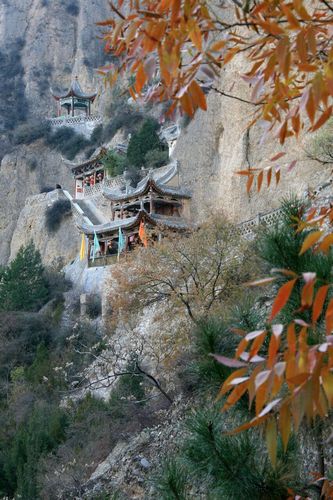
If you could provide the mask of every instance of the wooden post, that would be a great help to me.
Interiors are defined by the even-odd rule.
[[[71,106],[72,115],[74,118],[74,98],[72,95]]]
[[[122,220],[123,218],[123,212],[124,214],[123,209],[123,204],[121,204],[120,217]]]
[[[89,99],[88,108],[88,116],[91,116],[91,102]]]
[[[154,209],[153,208],[153,195],[151,187],[150,189],[150,212],[148,213],[152,214]]]
[[[111,200],[111,218],[113,222],[115,219],[115,212],[113,207],[113,203]]]

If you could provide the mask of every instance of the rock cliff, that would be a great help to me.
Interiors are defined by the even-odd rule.
[[[309,188],[314,189],[329,178],[331,167],[322,165],[308,159],[305,150],[306,140],[301,138],[298,142],[292,139],[282,147],[270,137],[262,142],[263,126],[260,122],[246,130],[255,107],[241,100],[250,100],[250,90],[239,76],[245,72],[246,62],[240,57],[234,59],[222,74],[218,89],[236,98],[229,98],[212,90],[208,98],[208,112],[199,111],[180,136],[174,152],[174,157],[180,161],[182,182],[193,191],[192,206],[193,216],[200,220],[217,211],[223,211],[232,220],[236,222],[246,221],[260,213],[265,213],[279,206],[283,197],[290,193],[301,195]],[[268,190],[264,181],[260,194],[253,188],[250,194],[246,195],[246,181],[244,177],[235,175],[235,171],[270,164],[268,159],[281,150],[286,151],[287,155],[281,159],[282,174],[280,184],[276,187],[274,181]],[[283,167],[296,158],[297,166],[288,174]]]
[[[44,145],[42,141],[38,141],[31,145],[13,147],[9,145],[9,138],[22,118],[33,117],[41,120],[55,114],[55,106],[50,94],[50,86],[68,87],[72,78],[79,73],[81,85],[88,89],[97,87],[97,81],[94,69],[105,61],[101,41],[97,38],[98,32],[95,23],[99,20],[105,18],[108,12],[107,2],[94,0],[87,2],[83,0],[3,0],[0,4],[0,92],[2,96],[0,107],[0,171],[2,182],[0,188],[0,264],[4,264],[17,248],[19,240],[25,241],[25,227],[16,224],[28,196],[38,194],[45,186],[54,188],[57,183],[71,190],[72,183],[69,167],[63,163],[59,154]],[[96,102],[95,111],[99,110],[104,97],[99,95]],[[16,233],[11,252],[11,241],[15,230]],[[68,259],[72,258],[70,249]]]

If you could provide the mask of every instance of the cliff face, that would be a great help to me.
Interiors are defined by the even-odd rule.
[[[55,105],[50,93],[50,86],[68,87],[73,76],[79,75],[82,86],[87,89],[96,87],[98,82],[93,70],[104,62],[102,43],[97,38],[98,32],[95,23],[107,16],[109,9],[106,1],[64,0],[2,0],[0,4],[0,153],[8,152],[1,161],[0,172],[2,180],[0,187],[0,264],[5,264],[11,253],[10,249],[13,233],[17,229],[13,249],[17,248],[19,239],[25,241],[25,228],[16,228],[18,219],[27,197],[38,193],[45,187],[54,187],[57,182],[71,191],[72,181],[69,167],[62,162],[60,155],[43,145],[41,140],[29,146],[9,147],[9,138],[22,118],[34,117],[41,120],[55,114]],[[97,113],[103,97],[98,96],[94,109]]]
[[[39,119],[54,115],[55,109],[49,88],[58,86],[67,87],[73,76],[79,75],[83,88],[103,87],[93,71],[106,60],[95,22],[109,16],[108,2],[101,0],[2,0],[0,7],[0,93],[8,98],[0,100],[0,149],[7,141],[8,136],[22,117],[32,115]],[[234,174],[236,170],[257,166],[281,149],[275,141],[261,142],[262,127],[260,123],[246,130],[255,107],[239,100],[230,98],[211,92],[208,98],[208,112],[198,112],[196,116],[182,132],[173,155],[180,162],[182,183],[192,191],[192,214],[195,221],[202,220],[213,212],[224,211],[229,218],[237,222],[243,221],[279,206],[282,197],[290,191],[301,195],[309,188],[315,188],[330,177],[330,167],[324,168],[306,158],[302,141],[286,144],[285,149],[288,153],[283,159],[284,165],[294,159],[298,160],[297,168],[289,174],[282,174],[280,185],[276,189],[274,181],[269,190],[263,185],[262,192],[258,194],[254,188],[248,196],[245,189],[245,178]],[[46,147],[39,141],[28,147],[17,147],[2,160],[0,171],[3,181],[0,186],[0,263],[5,263],[10,254],[10,246],[17,219],[27,196],[37,194],[41,188],[59,183],[72,192],[72,181],[68,166],[64,165],[59,155]],[[246,70],[246,61],[239,57],[233,60],[223,73],[218,85],[220,89],[241,99],[249,100],[249,89],[239,76]],[[97,98],[94,111],[103,113],[107,99],[103,89]],[[36,166],[31,168],[32,155]]]
[[[80,80],[84,86],[95,87],[96,83],[94,69],[104,62],[102,43],[97,38],[98,32],[95,23],[107,16],[109,9],[106,1],[91,0],[87,2],[83,0],[2,0],[0,7],[0,51],[4,54],[10,53],[12,49],[16,48],[16,59],[20,59],[25,89],[25,97],[29,112],[39,117],[44,117],[52,112],[54,108],[49,91],[50,85],[62,85],[67,88],[72,77],[80,74]]]
[[[258,123],[247,130],[247,126],[251,121],[255,106],[243,102],[211,91],[208,100],[208,112],[199,111],[180,136],[174,152],[174,157],[180,161],[182,182],[193,191],[192,208],[194,218],[202,220],[211,213],[222,210],[232,220],[236,222],[244,221],[256,216],[260,212],[264,213],[280,206],[282,198],[289,193],[301,195],[309,188],[314,189],[330,177],[331,167],[322,165],[308,159],[304,150],[306,142],[304,139],[287,141],[283,148],[272,136],[262,143],[263,123]],[[246,178],[235,174],[236,170],[243,170],[250,167],[267,166],[271,164],[267,160],[280,150],[288,152],[281,160],[281,180],[277,188],[274,179],[267,190],[265,179],[260,193],[257,193],[255,185],[248,196],[246,193]],[[250,100],[251,91],[239,76],[246,71],[246,61],[239,57],[234,59],[222,74],[218,89],[244,100]],[[297,166],[288,174],[283,167],[296,158]]]
[[[27,234],[35,239],[36,233],[30,232],[29,227],[30,222],[26,221],[26,225],[22,222],[25,218],[19,220],[21,211],[25,204],[26,198],[39,193],[46,188],[54,188],[57,183],[63,186],[71,186],[73,182],[71,178],[69,167],[63,163],[60,155],[52,152],[39,141],[31,145],[18,148],[2,160],[0,172],[3,181],[0,186],[0,235],[0,263],[6,263],[11,253],[11,243],[14,232],[16,231],[16,242],[13,248],[17,249],[26,242]],[[37,204],[32,215],[35,220],[39,217],[43,223],[44,214]]]

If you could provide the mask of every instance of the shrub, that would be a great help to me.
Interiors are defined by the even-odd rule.
[[[87,314],[90,319],[94,319],[98,318],[101,314],[102,312],[102,308],[101,297],[95,294],[94,295],[90,295],[88,296],[87,305]]]
[[[263,443],[258,433],[253,432],[234,436],[225,436],[224,424],[218,407],[196,411],[187,423],[189,434],[183,444],[183,456],[192,477],[206,487],[212,499],[225,498],[229,500],[279,500],[288,498],[288,489],[298,483],[298,471],[295,458],[296,441],[292,439],[285,455],[280,445],[276,468],[273,469]]]
[[[59,228],[61,224],[65,217],[66,217],[72,213],[70,200],[65,199],[59,199],[52,204],[46,211],[46,227],[49,232],[56,232]]]
[[[0,378],[8,376],[8,372],[10,372],[16,367],[21,366],[26,367],[30,365],[34,360],[37,348],[41,344],[48,346],[51,340],[51,330],[50,326],[43,317],[38,316],[36,313],[9,312],[0,312],[0,339],[1,343],[0,358]]]
[[[164,149],[164,150],[153,149],[153,150],[148,151],[145,156],[145,164],[147,168],[157,168],[167,164],[169,160],[169,155],[168,150]]]
[[[143,375],[138,372],[136,365],[136,358],[133,354],[124,369],[124,372],[129,372],[129,374],[124,375],[119,378],[117,393],[122,397],[129,398],[129,400],[133,400],[142,402],[145,398],[145,384],[144,386],[145,379]]]
[[[29,122],[18,126],[15,130],[13,136],[13,142],[18,145],[19,144],[29,144],[45,136],[45,135],[50,129],[50,125],[46,122],[34,123],[36,122]]]
[[[66,12],[71,15],[77,17],[80,11],[80,9],[79,5],[76,0],[69,0],[71,1],[67,2],[66,8]]]
[[[292,197],[283,201],[282,208],[282,219],[274,227],[263,229],[257,239],[256,245],[257,251],[269,268],[291,269],[301,275],[305,268],[316,273],[318,279],[324,283],[330,282],[333,264],[333,250],[331,249],[326,256],[322,253],[306,252],[301,255],[299,253],[304,240],[311,230],[299,232],[295,232],[294,228],[295,224],[295,218],[302,216],[306,207],[305,203],[300,199]],[[302,285],[299,281],[294,288],[290,299],[287,305],[280,314],[284,322],[289,322],[293,311],[299,309],[300,305],[300,290]],[[299,315],[303,319],[311,323],[311,314],[308,309],[307,311],[301,311]],[[277,286],[290,279],[290,277],[278,279]],[[320,334],[319,328],[317,334]]]
[[[155,477],[153,482],[155,491],[162,500],[185,500],[189,497],[186,492],[188,484],[188,475],[182,464],[176,459],[167,459],[162,465],[162,471]]]
[[[61,127],[56,130],[57,131],[51,132],[46,135],[46,142],[49,146],[53,147],[64,155],[67,157],[65,158],[72,160],[76,155],[79,152],[86,147],[90,145],[90,141],[89,141],[82,135],[76,133],[75,130],[70,127]]]
[[[39,251],[35,247],[32,241],[25,247],[21,247],[16,257],[6,268],[2,270],[0,278],[0,309],[7,311],[15,310],[28,311],[33,311],[37,310],[45,303],[48,298],[47,282],[43,274],[44,269]]]
[[[25,121],[28,110],[28,103],[25,94],[24,71],[22,63],[22,56],[21,51],[24,44],[22,39],[18,39],[12,41],[7,50],[0,50],[0,92],[2,97],[0,103],[0,129],[2,128],[6,131],[15,129],[19,123]]]
[[[122,174],[124,170],[126,161],[124,157],[116,153],[113,149],[109,149],[104,157],[103,156],[102,162],[110,176],[116,176]]]
[[[136,167],[147,166],[146,154],[150,151],[154,150],[161,151],[167,151],[167,145],[159,139],[157,132],[159,125],[154,119],[147,119],[138,132],[133,134],[128,145],[127,158],[130,164]]]
[[[205,320],[201,320],[194,330],[194,341],[195,355],[194,359],[187,369],[185,376],[193,378],[192,386],[198,389],[211,392],[217,390],[224,381],[230,375],[231,369],[215,361],[210,355],[213,353],[222,354],[228,357],[232,357],[234,353],[238,338],[231,332],[227,324],[217,318],[212,317]]]
[[[42,455],[55,449],[65,438],[65,430],[67,426],[67,417],[63,410],[45,403],[38,403],[35,407],[28,420],[20,425],[10,445],[6,451],[6,458],[4,471],[8,486],[6,493],[13,497],[15,493],[21,498],[28,500],[33,500],[38,498],[37,480],[38,467],[38,463]]]
[[[34,171],[37,167],[38,163],[36,158],[32,157],[28,159],[27,164],[30,171]]]
[[[48,193],[54,190],[56,188],[49,186],[45,186],[41,188],[40,191],[41,194],[46,193]]]
[[[90,138],[90,142],[93,144],[99,144],[102,142],[103,132],[103,125],[97,125],[99,126],[95,127],[92,133]]]

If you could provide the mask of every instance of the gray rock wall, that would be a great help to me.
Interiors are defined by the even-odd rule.
[[[80,235],[76,227],[75,219],[71,214],[64,217],[58,229],[52,232],[47,231],[45,223],[46,210],[58,199],[58,190],[47,193],[28,197],[16,223],[10,247],[10,260],[14,258],[22,245],[27,245],[31,239],[41,254],[44,265],[59,269],[63,268],[70,260],[74,260],[78,256],[80,249]]]
[[[29,229],[21,221],[18,227],[18,222],[27,197],[38,194],[43,188],[48,187],[55,188],[56,184],[64,186],[71,190],[73,183],[69,166],[65,164],[58,153],[52,152],[42,144],[42,140],[31,145],[18,148],[12,153],[4,157],[1,163],[0,170],[1,181],[0,187],[0,264],[5,264],[10,256],[14,255],[11,249],[11,241],[15,230],[16,232],[16,242],[13,248],[20,246],[17,241],[20,237],[22,245]],[[36,205],[33,214],[35,219],[43,217],[43,213],[38,205]]]
[[[247,128],[255,107],[238,100],[222,96],[212,91],[208,98],[208,112],[200,111],[181,134],[173,154],[180,162],[182,183],[192,190],[192,216],[196,219],[202,220],[211,213],[222,211],[232,220],[238,222],[249,219],[261,212],[266,212],[278,207],[283,197],[290,193],[302,194],[309,188],[315,188],[330,177],[331,166],[324,167],[318,163],[307,159],[304,149],[305,140],[290,139],[283,148],[276,140],[271,138],[265,143],[261,144],[262,124],[258,123],[247,132]],[[282,159],[282,168],[294,159],[298,160],[296,168],[290,173],[282,173],[279,187],[275,187],[274,181],[268,190],[265,181],[259,195],[254,187],[249,195],[246,194],[246,178],[234,174],[238,170],[271,164],[265,161],[281,150],[288,152]],[[239,75],[246,71],[245,60],[235,58],[222,74],[219,88],[225,92],[244,99],[250,100],[250,91]]]

